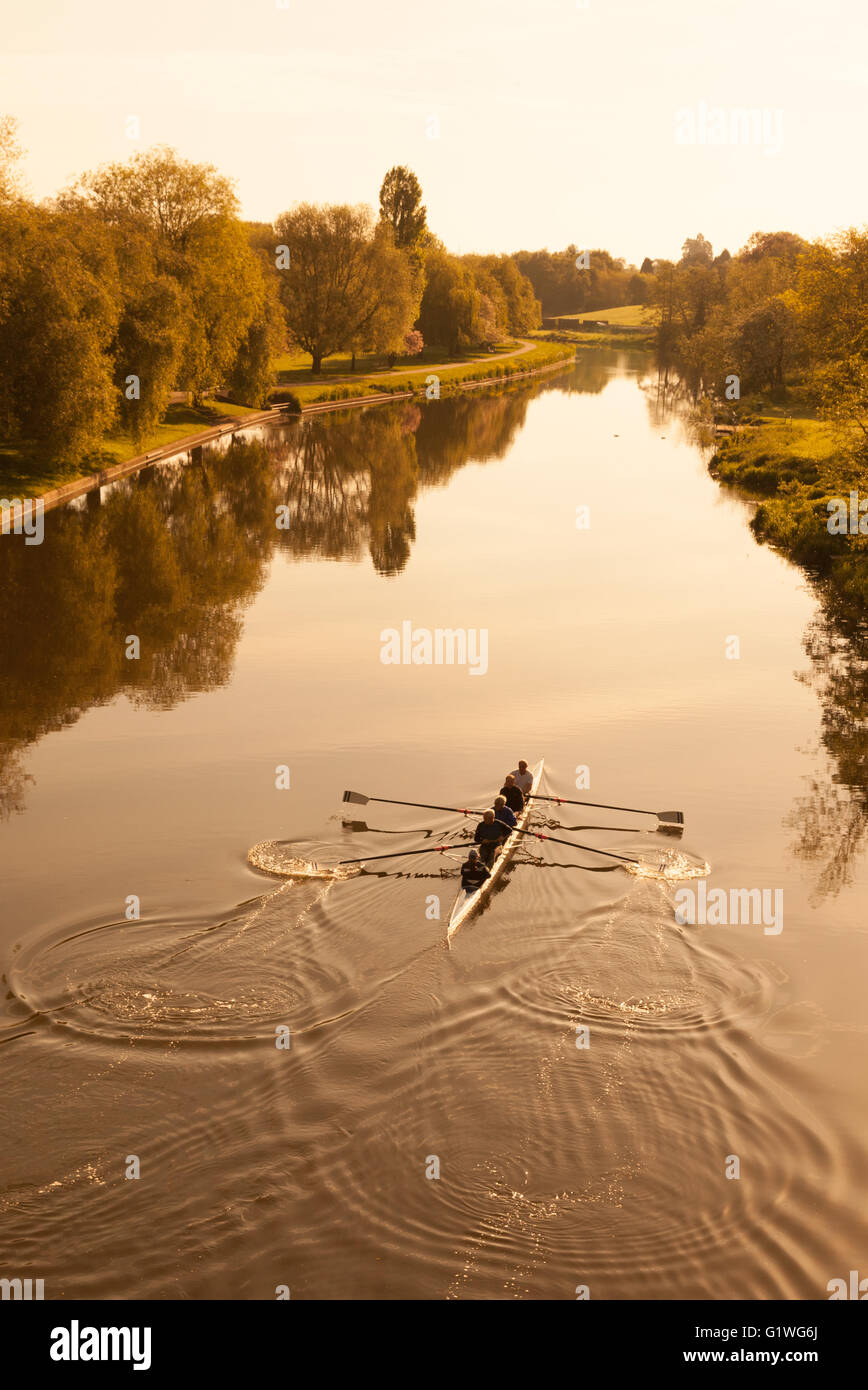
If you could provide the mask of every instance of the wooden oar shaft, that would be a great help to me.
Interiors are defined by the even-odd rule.
[[[503,823],[508,833],[514,830],[518,833],[564,845],[571,848],[577,848],[625,862],[640,863],[637,859],[628,856],[624,856],[576,842],[560,839],[540,833],[509,826]],[[464,815],[482,815],[482,812],[461,808],[372,797],[366,800],[390,804],[395,804],[454,812]],[[392,855],[367,856],[345,861],[339,861],[340,864],[367,862],[367,859],[398,857],[402,854],[409,854],[430,852],[457,847],[458,846],[432,846],[425,850],[398,852]],[[559,798],[532,798],[556,800]],[[626,810],[632,808],[612,808]],[[592,803],[573,803],[591,805]]]
[[[415,803],[407,801],[373,797],[368,797],[367,800],[379,802],[385,804],[394,804],[426,809],[435,809],[445,811],[456,812],[466,816],[471,815],[483,815],[482,811],[470,809],[424,803]]]
[[[356,858],[337,862],[337,866],[358,863],[365,863],[370,860],[397,857],[403,857],[418,854],[438,852],[461,847],[453,844],[429,846],[423,849],[374,855],[360,856]]]
[[[600,809],[612,809],[632,813],[657,816],[658,812],[636,808],[612,805],[604,803],[594,803],[552,796],[531,794],[530,799],[537,799],[553,801],[559,804],[566,804],[592,807]]]
[[[624,862],[639,863],[638,859],[628,856],[621,855],[577,842],[569,841],[544,834],[515,827],[515,833],[532,836],[532,837],[573,848],[577,848],[620,860]]]

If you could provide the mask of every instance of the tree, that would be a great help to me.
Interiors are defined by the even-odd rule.
[[[787,261],[792,267],[808,248],[808,243],[801,237],[793,233],[783,231],[772,233],[754,232],[739,255],[739,260],[754,261],[769,257]]]
[[[501,335],[499,330],[497,309],[495,303],[488,295],[484,293],[480,295],[477,319],[479,340],[486,345],[492,345],[500,339]]]
[[[706,239],[702,233],[697,233],[695,238],[687,238],[683,244],[680,265],[685,266],[695,265],[700,266],[711,266],[713,259],[713,248],[711,243]]]
[[[245,226],[238,220],[234,185],[210,164],[193,164],[163,146],[136,154],[129,162],[108,165],[86,175],[59,202],[69,211],[86,209],[114,232],[129,285],[125,300],[128,323],[122,325],[119,340],[118,372],[122,382],[129,373],[139,376],[143,395],[138,409],[125,409],[125,415],[139,435],[151,428],[166,406],[172,383],[191,391],[195,402],[200,404],[206,390],[223,384],[232,371],[243,342],[255,318],[262,299],[262,275]],[[134,257],[124,254],[127,243],[136,247]]]
[[[416,175],[404,166],[394,166],[385,175],[379,195],[380,219],[391,227],[396,247],[409,252],[419,251],[426,229],[426,208],[421,204],[422,190]]]
[[[139,273],[135,278],[122,279],[124,308],[113,345],[114,377],[120,396],[120,420],[138,446],[152,433],[168,408],[185,345],[188,305],[179,285],[172,277],[158,274],[148,278],[141,274],[147,263],[137,266]],[[127,384],[130,375],[137,376],[137,392],[130,396]]]
[[[0,117],[0,205],[18,196],[21,190],[21,183],[18,165],[23,153],[17,139],[18,123],[16,119],[10,116]]]
[[[453,355],[480,340],[478,322],[480,299],[471,268],[447,252],[441,246],[428,253],[426,261],[427,278],[418,320],[426,342],[444,347]]]
[[[369,350],[387,352],[397,343],[397,352],[417,310],[408,258],[395,247],[391,230],[383,224],[375,225],[370,210],[365,206],[333,205],[317,206],[303,203],[278,218],[276,225],[279,243],[289,246],[291,264],[282,272],[281,291],[289,332],[301,348],[312,355],[314,373],[321,373],[323,358],[341,350]]]
[[[84,197],[108,224],[123,227],[131,222],[139,222],[151,228],[165,246],[176,252],[186,252],[204,223],[237,215],[238,205],[232,182],[209,164],[195,164],[182,158],[169,147],[157,147],[137,154],[128,162],[106,165],[82,178],[73,193]]]
[[[243,225],[233,218],[219,217],[203,222],[191,235],[183,261],[178,267],[179,278],[189,297],[191,309],[178,384],[193,393],[194,402],[200,403],[207,389],[221,385],[229,376],[245,336],[260,312],[263,290],[263,277],[256,255],[251,249]]]
[[[649,275],[654,273],[654,263],[652,259],[647,256],[643,261],[640,270],[640,274],[645,275]]]
[[[640,304],[644,303],[648,290],[647,280],[639,273],[631,276],[628,286],[628,292],[631,303]]]
[[[473,266],[478,288],[494,301],[498,319],[498,330],[501,337],[507,334],[520,335],[539,327],[541,322],[540,306],[529,278],[520,271],[514,256],[464,257],[465,261]]]
[[[235,360],[227,380],[227,386],[232,399],[256,407],[267,404],[269,390],[274,382],[274,361],[282,347],[286,330],[285,321],[277,287],[263,269],[261,291],[257,299],[254,315],[239,345]]]
[[[109,348],[118,326],[120,298],[116,272],[105,239],[60,213],[22,203],[6,209],[0,217],[0,282],[3,286],[0,320],[0,411],[8,429],[40,443],[48,461],[74,461],[98,445],[115,417],[117,403]]]
[[[794,350],[797,322],[791,299],[786,294],[773,297],[757,306],[741,322],[736,333],[734,346],[740,375],[748,386],[756,384],[772,388],[784,385],[785,368]]]
[[[813,243],[797,262],[797,299],[807,352],[814,363],[811,382],[812,392],[824,414],[835,420],[856,423],[868,437],[868,369],[868,229],[849,228],[833,237]]]

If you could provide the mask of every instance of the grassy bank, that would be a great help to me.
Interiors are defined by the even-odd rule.
[[[621,347],[644,348],[653,347],[655,342],[655,331],[652,326],[645,331],[626,330],[619,331],[617,325],[604,330],[590,331],[559,329],[538,330],[530,335],[536,340],[567,344],[575,348],[602,348]]]
[[[119,431],[106,436],[99,450],[76,463],[61,463],[53,467],[46,465],[40,454],[39,446],[29,441],[0,441],[0,496],[8,498],[36,497],[62,484],[98,471],[136,456],[184,439],[213,427],[222,420],[257,413],[254,409],[230,402],[206,399],[201,408],[179,403],[170,405],[163,420],[154,432],[141,444],[136,444],[129,434]]]
[[[496,353],[483,358],[444,366],[426,365],[410,371],[396,368],[386,374],[366,374],[359,371],[352,381],[330,386],[322,376],[293,383],[290,390],[302,405],[325,401],[350,400],[357,397],[379,393],[391,394],[424,389],[427,375],[437,375],[441,397],[461,388],[462,383],[489,381],[493,384],[507,381],[512,377],[536,370],[560,360],[567,360],[573,355],[568,348],[549,342],[538,342],[528,351],[500,360]],[[279,401],[287,392],[279,387],[272,395],[271,400]]]
[[[606,309],[585,311],[578,314],[553,316],[561,322],[589,320],[595,322],[604,322],[616,327],[640,327],[652,329],[656,326],[659,311],[641,304],[635,304]]]
[[[228,419],[257,414],[258,410],[232,402],[208,399],[199,408],[183,404],[172,404],[158,428],[142,443],[137,445],[127,433],[118,432],[105,436],[100,449],[77,462],[48,467],[40,456],[39,445],[29,441],[0,441],[0,497],[17,498],[37,497],[49,490],[163,446],[183,441]],[[432,363],[413,368],[379,373],[357,371],[350,382],[329,383],[327,372],[315,378],[303,362],[289,359],[281,370],[289,374],[292,385],[276,389],[271,395],[274,402],[292,395],[303,405],[324,401],[348,400],[377,393],[400,393],[425,389],[426,377],[433,372],[438,376],[442,397],[460,389],[462,384],[475,381],[501,384],[520,374],[534,371],[573,356],[571,349],[545,342],[533,345],[530,350],[506,357],[505,353],[514,352],[514,344],[502,344],[500,352],[442,367],[442,354],[432,350]],[[342,363],[338,358],[331,376],[342,376]]]
[[[711,471],[722,482],[762,497],[751,524],[755,534],[813,573],[826,577],[845,604],[864,604],[868,597],[868,535],[831,534],[828,525],[831,515],[828,504],[838,498],[848,504],[853,490],[868,501],[868,462],[860,432],[820,420],[807,411],[787,415],[781,410],[767,413],[752,413],[739,431],[723,440],[710,462]]]
[[[522,345],[518,342],[506,340],[495,345],[492,353],[474,352],[459,356],[451,355],[441,347],[426,345],[420,354],[398,356],[393,366],[389,367],[381,354],[358,354],[354,371],[350,353],[338,353],[323,360],[321,373],[317,378],[312,375],[310,353],[286,352],[280,355],[275,364],[278,386],[296,386],[338,377],[342,379],[384,374],[418,372],[430,369],[431,364],[463,366],[472,361],[489,361],[493,357],[513,352]]]

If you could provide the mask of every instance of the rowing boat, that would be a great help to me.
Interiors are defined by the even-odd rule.
[[[451,910],[447,934],[447,942],[451,939],[466,919],[483,904],[491,893],[493,888],[523,837],[518,832],[525,828],[532,809],[532,801],[529,797],[524,808],[518,817],[516,829],[510,833],[492,867],[489,877],[480,887],[467,891],[460,887]],[[543,774],[544,758],[540,760],[533,769],[533,779],[530,796],[537,792]]]

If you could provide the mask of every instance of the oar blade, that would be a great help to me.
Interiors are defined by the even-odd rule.
[[[684,814],[680,811],[664,811],[655,813],[659,821],[671,824],[684,825]]]
[[[361,793],[349,790],[345,790],[343,794],[343,802],[362,805],[366,805],[370,799],[367,796]]]

